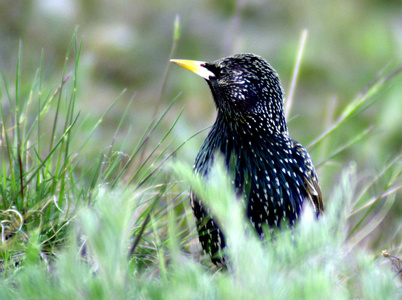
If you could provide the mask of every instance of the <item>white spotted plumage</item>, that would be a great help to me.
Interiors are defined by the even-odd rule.
[[[204,64],[202,66],[215,75],[207,79],[218,111],[217,119],[197,156],[194,167],[196,173],[207,177],[216,153],[222,153],[229,170],[235,170],[229,174],[236,191],[246,205],[246,213],[251,224],[262,238],[264,237],[264,227],[268,225],[269,232],[273,232],[272,227],[292,226],[300,214],[305,199],[311,200],[319,213],[323,208],[321,194],[314,168],[309,155],[303,147],[289,137],[283,110],[283,92],[277,72],[262,58],[251,54],[240,54]],[[224,236],[219,228],[219,224],[202,205],[202,200],[191,194],[191,203],[196,217],[200,240],[204,250],[211,256],[213,262],[220,265],[225,263],[225,258],[220,251],[226,244]]]

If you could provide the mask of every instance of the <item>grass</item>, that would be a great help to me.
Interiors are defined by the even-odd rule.
[[[44,81],[44,54],[27,92],[21,74],[22,44],[19,49],[15,84],[9,85],[7,74],[1,73],[3,85],[1,90],[0,189],[1,236],[0,261],[2,281],[0,290],[1,298],[120,299],[124,298],[211,299],[280,298],[393,299],[401,295],[400,259],[402,248],[400,228],[392,228],[383,236],[372,234],[383,229],[390,211],[397,206],[397,192],[401,186],[401,155],[384,161],[384,167],[369,179],[362,178],[352,162],[344,171],[326,203],[326,214],[317,221],[307,208],[294,232],[282,230],[273,241],[259,241],[244,228],[242,211],[236,201],[221,165],[217,164],[210,183],[194,176],[189,166],[173,157],[182,146],[174,148],[172,132],[183,110],[179,114],[158,143],[152,144],[150,139],[176,102],[175,98],[164,112],[159,111],[160,98],[156,103],[153,119],[129,155],[124,152],[128,139],[116,144],[125,115],[123,115],[109,146],[96,157],[87,157],[85,152],[105,116],[122,97],[117,97],[97,122],[91,125],[75,110],[81,47],[76,31],[67,50],[65,64],[58,83]],[[322,148],[323,160],[317,164],[323,169],[335,156],[363,141],[372,132],[371,125],[362,132],[354,132],[352,140],[344,141],[331,140],[334,132],[343,130],[347,120],[358,117],[382,95],[401,68],[387,74],[380,73],[339,115],[329,126],[322,124],[322,133],[308,146]],[[232,262],[227,272],[216,270],[205,257],[200,255],[191,211],[188,205],[189,186],[203,196],[221,221],[230,245],[228,256]],[[171,56],[179,39],[179,24],[176,20]],[[383,257],[364,244],[378,244],[385,251]],[[169,71],[167,67],[165,79],[161,86],[161,96]],[[326,144],[337,145],[329,148]]]

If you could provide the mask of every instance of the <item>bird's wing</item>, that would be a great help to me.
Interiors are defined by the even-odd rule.
[[[297,142],[294,142],[294,147],[301,155],[304,159],[305,166],[307,167],[307,173],[303,174],[303,178],[306,188],[307,194],[317,213],[318,214],[323,213],[324,209],[324,204],[321,190],[312,161],[306,149],[302,145]]]
[[[324,209],[322,193],[321,190],[318,180],[314,171],[313,172],[309,171],[308,173],[308,177],[304,177],[304,182],[306,186],[306,190],[309,198],[313,205],[317,213],[318,214],[323,213]]]

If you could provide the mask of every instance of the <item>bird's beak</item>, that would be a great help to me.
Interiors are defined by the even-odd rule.
[[[215,77],[215,74],[207,69],[202,65],[206,63],[202,61],[189,60],[175,59],[171,59],[170,61],[180,66],[193,72],[207,80],[211,79],[209,78],[211,77]]]

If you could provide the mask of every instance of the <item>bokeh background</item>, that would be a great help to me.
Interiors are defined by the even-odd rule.
[[[172,48],[173,25],[177,15],[180,20],[180,37],[174,51],[173,57],[201,60],[213,60],[239,52],[251,52],[264,56],[280,74],[284,88],[288,93],[302,31],[307,28],[308,33],[289,125],[290,135],[306,146],[323,132],[331,121],[337,118],[344,107],[354,99],[382,69],[387,74],[402,64],[402,1],[365,0],[353,1],[298,1],[294,0],[272,1],[228,1],[174,0],[170,1],[82,0],[34,0],[30,1],[0,0],[0,67],[10,84],[14,82],[19,43],[22,42],[22,91],[28,92],[34,75],[39,66],[42,50],[44,54],[44,83],[50,91],[58,86],[66,52],[76,26],[79,26],[78,35],[83,43],[79,72],[77,109],[81,111],[82,118],[96,121],[125,88],[122,98],[106,117],[93,138],[87,154],[98,153],[109,145],[129,101],[134,96],[133,104],[118,136],[117,144],[130,135],[124,149],[129,153],[151,121],[155,106],[159,99]],[[327,145],[310,149],[314,161],[319,162],[333,151],[327,150],[339,146],[371,125],[375,128],[369,137],[338,155],[318,170],[325,197],[329,196],[343,168],[353,161],[357,163],[357,170],[362,178],[372,178],[402,151],[402,80],[400,75],[390,82],[389,87],[378,95],[378,101],[356,118],[351,119],[332,135]],[[162,123],[150,143],[156,144],[176,118],[180,110],[185,106],[184,112],[172,133],[173,149],[195,133],[211,125],[215,117],[215,109],[207,85],[198,77],[176,66],[171,66],[161,98],[159,113],[182,91],[177,102]],[[203,132],[187,143],[176,155],[192,163],[206,133]],[[392,221],[383,230],[389,227],[394,231],[401,219],[402,211],[400,203],[394,207]],[[400,193],[396,196],[402,200]]]

